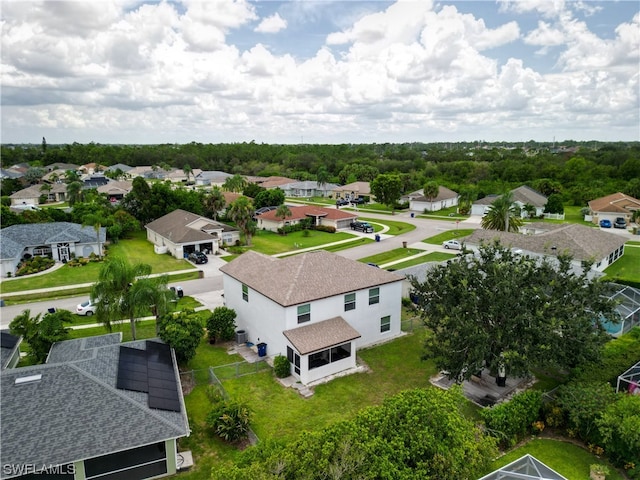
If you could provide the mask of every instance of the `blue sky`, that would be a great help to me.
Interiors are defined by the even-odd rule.
[[[640,15],[637,1],[588,2],[559,0],[479,1],[259,1],[229,0],[165,2],[115,1],[10,1],[2,1],[1,139],[2,143],[38,143],[44,135],[49,143],[167,143],[208,142],[331,143],[491,141],[640,140]]]

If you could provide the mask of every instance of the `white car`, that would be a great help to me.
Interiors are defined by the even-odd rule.
[[[77,305],[76,312],[74,312],[78,315],[89,316],[95,314],[96,305],[90,300],[89,300]]]
[[[462,250],[462,243],[457,240],[448,240],[444,242],[443,242],[442,246],[446,249],[449,249]]]

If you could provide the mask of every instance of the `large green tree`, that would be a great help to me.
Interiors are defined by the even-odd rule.
[[[217,220],[220,211],[222,211],[226,205],[226,201],[222,192],[218,186],[212,188],[211,192],[204,197],[205,204],[205,208],[206,214],[211,216],[215,220]]]
[[[91,289],[91,296],[96,303],[96,318],[110,330],[113,322],[125,319],[129,319],[133,338],[136,339],[136,320],[142,315],[153,310],[157,318],[167,313],[172,294],[167,285],[167,276],[155,277],[149,277],[151,270],[151,265],[141,263],[131,264],[124,257],[111,257],[103,264],[98,275],[98,280]]]
[[[53,343],[65,340],[69,338],[69,329],[64,326],[65,321],[71,323],[73,315],[68,310],[62,310],[52,313],[46,313],[42,319],[40,314],[32,317],[29,310],[27,309],[13,319],[9,326],[10,332],[17,336],[22,336],[25,342],[29,344],[30,348],[29,356],[37,363],[43,363],[46,359]]]
[[[283,203],[283,204],[279,205],[275,212],[275,218],[280,220],[283,221],[288,217],[292,216],[292,212],[291,211],[287,205]],[[286,231],[284,228],[284,224],[283,226],[283,232],[286,236]]]
[[[225,181],[223,185],[223,189],[227,191],[233,192],[242,193],[247,184],[247,180],[241,175],[237,174],[232,177],[228,177]]]
[[[484,229],[505,231],[512,232],[518,232],[523,223],[519,208],[514,205],[513,196],[510,192],[500,196],[494,201],[486,214],[481,221],[481,225]]]
[[[173,314],[166,314],[160,318],[158,336],[171,347],[175,350],[177,361],[182,364],[186,364],[195,356],[197,348],[204,334],[203,322],[198,314],[192,310],[186,310]]]
[[[251,237],[255,229],[255,223],[252,218],[254,214],[254,207],[250,200],[246,197],[242,196],[230,204],[230,206],[227,213],[232,219],[240,230],[245,236],[247,245],[251,245]]]
[[[497,243],[481,246],[477,254],[461,256],[445,265],[436,266],[428,271],[424,280],[411,279],[412,290],[421,308],[423,320],[432,333],[425,343],[425,357],[434,358],[438,367],[448,372],[449,378],[466,379],[486,366],[496,374],[503,370],[501,377],[508,375],[527,376],[533,367],[548,364],[570,368],[599,359],[602,345],[609,339],[601,323],[606,319],[614,321],[618,318],[614,304],[609,298],[609,284],[589,277],[590,265],[586,264],[576,273],[570,257],[562,256],[552,259],[539,259],[517,254]]]
[[[402,193],[402,181],[399,175],[395,174],[380,174],[371,182],[370,187],[371,192],[376,198],[378,202],[390,207],[393,211]]]

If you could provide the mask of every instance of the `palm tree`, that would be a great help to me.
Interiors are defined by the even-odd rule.
[[[243,192],[245,187],[247,186],[247,181],[242,175],[237,174],[232,177],[228,177],[225,181],[223,187],[226,191],[235,192]]]
[[[323,166],[318,169],[316,176],[317,182],[319,189],[323,191],[323,197],[324,195],[324,189],[329,179],[329,174],[327,170],[324,166]]]
[[[282,204],[276,209],[275,216],[276,219],[280,219],[284,222],[284,218],[292,216],[292,213],[286,204]],[[284,227],[285,227],[283,222],[283,227],[282,231],[286,236],[286,231]]]
[[[49,194],[52,189],[52,186],[49,184],[45,183],[40,186],[40,191],[44,193],[42,194],[47,196],[47,203],[49,200]]]
[[[205,197],[204,201],[205,207],[212,216],[214,220],[217,220],[218,214],[226,205],[226,201],[222,192],[219,187],[215,186],[212,189],[210,194]]]
[[[67,185],[67,199],[70,206],[73,206],[76,202],[81,201],[83,196],[82,191],[82,183],[78,181],[73,181]]]
[[[91,296],[96,302],[96,316],[98,321],[102,323],[110,330],[112,322],[125,318],[130,320],[132,338],[136,340],[136,318],[145,313],[150,309],[154,310],[158,317],[165,313],[171,293],[168,289],[166,276],[150,279],[151,265],[139,263],[131,265],[124,257],[114,257],[106,261],[100,270],[97,283],[92,287]]]
[[[189,164],[185,164],[182,169],[186,177],[186,181],[188,184],[190,176],[192,173],[192,169]]]
[[[433,210],[431,203],[433,199],[437,197],[439,193],[439,186],[437,182],[431,181],[427,181],[423,187],[423,193],[426,198],[428,198],[430,205],[430,209]]]
[[[244,233],[247,245],[251,246],[251,237],[255,230],[255,223],[252,218],[254,213],[254,209],[253,205],[247,197],[242,196],[235,201],[231,203],[228,212],[229,215],[236,224],[239,229]]]
[[[518,232],[523,223],[518,206],[513,206],[513,197],[510,192],[503,195],[494,201],[486,215],[482,219],[481,226],[485,229],[497,230],[511,232]]]
[[[102,248],[100,236],[100,232],[102,224],[103,217],[99,215],[95,214],[90,214],[83,217],[82,224],[84,226],[93,226],[96,233],[98,245],[99,252],[98,254],[101,259],[102,256]]]

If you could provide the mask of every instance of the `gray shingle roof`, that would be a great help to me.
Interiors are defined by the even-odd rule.
[[[180,393],[181,412],[156,410],[147,407],[147,394],[116,389],[116,379],[120,344],[112,344],[109,337],[101,346],[102,340],[98,339],[88,358],[72,361],[5,370],[0,376],[2,396],[1,405],[2,464],[34,464],[38,465],[61,464],[94,457],[188,435],[189,428],[183,401]],[[41,380],[19,385],[15,384],[15,379],[41,373]],[[144,349],[145,341],[126,343],[130,347]],[[176,379],[178,375],[174,360]]]
[[[22,253],[25,247],[32,247],[44,245],[49,245],[55,242],[72,242],[82,244],[90,244],[96,242],[96,233],[94,228],[90,226],[84,226],[68,222],[56,222],[52,223],[22,224],[12,225],[1,230],[0,241],[0,258],[14,258]],[[100,242],[106,241],[106,227],[100,227]]]
[[[591,260],[600,261],[625,243],[626,239],[611,233],[603,232],[598,229],[577,224],[558,225],[550,226],[546,224],[530,224],[528,228],[538,226],[547,230],[543,233],[527,235],[490,230],[477,230],[463,240],[469,245],[477,245],[483,242],[490,242],[497,238],[503,246],[518,248],[535,253],[549,255],[554,253],[551,247],[555,246],[556,254],[569,253],[577,260]]]
[[[2,343],[0,347],[0,369],[4,369],[7,368],[9,362],[13,356],[15,352],[19,348],[22,338],[13,335],[7,330],[0,330],[0,336]]]
[[[523,185],[511,191],[514,201],[520,202],[524,204],[528,204],[532,205],[536,207],[544,207],[547,202],[547,197],[527,186]]]
[[[180,209],[178,209],[146,225],[146,228],[177,244],[202,241],[211,241],[215,239],[213,235],[204,231],[190,227],[189,225],[198,220],[202,219],[206,220],[212,229],[219,229],[226,232],[231,231],[238,231],[235,228]]]
[[[219,269],[221,271],[285,307],[299,304],[395,282],[402,281],[402,277],[390,272],[357,262],[323,250],[318,250],[280,259],[273,258],[253,251],[246,252]]]
[[[360,333],[351,326],[341,316],[297,328],[282,332],[300,354],[304,355],[316,352],[357,339],[361,337]]]

